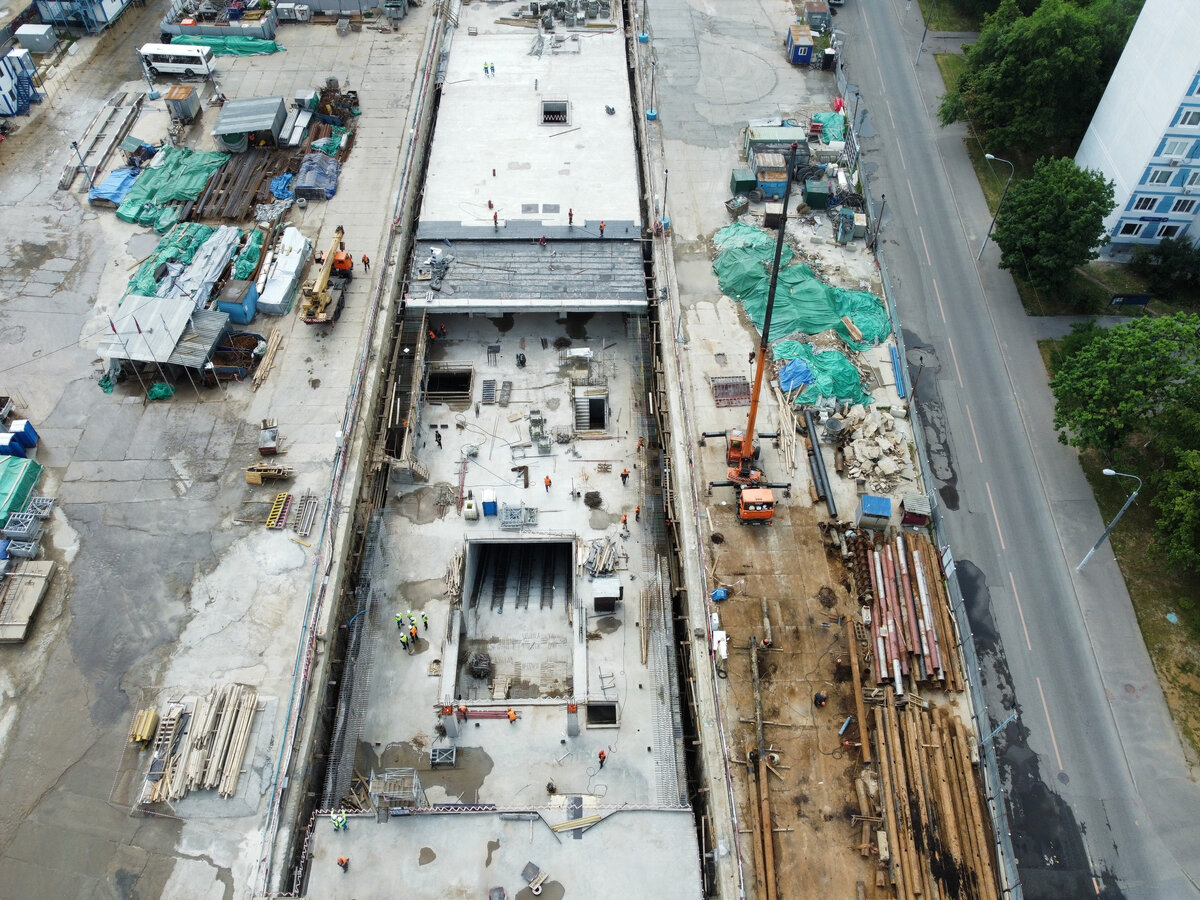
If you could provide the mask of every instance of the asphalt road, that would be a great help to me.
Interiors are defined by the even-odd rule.
[[[889,269],[905,331],[912,378],[921,372],[916,402],[927,436],[934,479],[981,660],[991,729],[1016,712],[994,743],[1005,784],[1012,836],[1025,897],[1200,897],[1200,796],[1153,672],[1119,572],[1107,545],[1080,576],[1073,569],[1105,527],[1072,451],[1058,444],[1050,425],[1053,406],[1035,341],[1043,327],[1027,319],[1007,273],[997,270],[998,250],[989,243],[979,264],[975,259],[991,218],[963,146],[964,127],[939,128],[935,110],[943,86],[930,50],[956,50],[965,36],[935,36],[914,65],[922,30],[919,9],[900,0],[877,3],[849,0],[835,20],[846,39],[847,75],[861,90],[865,169],[875,198],[887,194],[880,252]]]

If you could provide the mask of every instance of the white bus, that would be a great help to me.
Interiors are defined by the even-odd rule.
[[[201,45],[196,46],[150,43],[142,46],[138,52],[151,77],[161,74],[180,74],[190,76],[211,74],[215,70],[214,55],[210,47]]]

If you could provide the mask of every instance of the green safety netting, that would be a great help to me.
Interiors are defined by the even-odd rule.
[[[867,292],[836,288],[820,280],[807,265],[787,265],[793,256],[786,244],[782,255],[770,335],[782,336],[794,333],[815,334],[833,328],[849,346],[862,350],[882,342],[892,332],[887,312],[880,299]],[[734,223],[717,232],[713,243],[723,248],[713,265],[722,291],[742,303],[754,324],[761,329],[765,315],[775,238],[762,230],[743,223]],[[841,317],[848,317],[863,336],[860,342],[853,338]]]
[[[10,513],[23,511],[29,496],[40,478],[44,467],[35,461],[30,459],[8,456],[2,456],[0,460],[0,525],[6,523]]]
[[[287,49],[274,41],[248,36],[178,35],[171,39],[171,44],[193,46],[209,46],[216,56],[228,55],[243,56],[272,54]]]
[[[813,114],[813,120],[823,125],[821,136],[822,143],[828,144],[832,141],[844,141],[845,114],[841,112],[819,112]]]
[[[213,227],[196,223],[179,223],[159,243],[153,253],[144,261],[128,284],[126,294],[141,296],[155,296],[157,283],[155,276],[156,271],[162,263],[171,260],[178,260],[184,263],[190,263],[196,251],[215,231]]]
[[[248,279],[255,269],[257,265],[265,239],[265,233],[256,227],[249,235],[242,251],[235,259],[233,268],[234,278],[244,280]]]
[[[802,359],[815,377],[815,383],[804,386],[794,398],[795,403],[802,405],[816,404],[821,398],[829,398],[841,402],[856,403],[866,405],[872,402],[871,396],[863,391],[861,377],[858,371],[845,355],[835,349],[816,353],[811,345],[791,340],[778,341],[771,347],[775,361]]]
[[[164,162],[143,170],[115,214],[125,222],[147,225],[154,225],[163,207],[172,202],[198,199],[210,176],[229,158],[229,154],[166,147],[158,153]]]

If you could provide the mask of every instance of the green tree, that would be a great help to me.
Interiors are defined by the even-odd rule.
[[[1117,455],[1149,445],[1164,457],[1197,445],[1200,419],[1200,314],[1178,314],[1156,318],[1140,318],[1112,328],[1091,339],[1063,361],[1050,383],[1056,402],[1054,425],[1062,442],[1083,449],[1093,449]]]
[[[1049,151],[1073,155],[1092,117],[1136,19],[1142,0],[1096,0],[1083,6],[1061,0],[1044,0],[1027,15],[1016,0],[1003,0],[992,14],[986,16],[978,42],[966,49],[966,66],[958,81],[941,100],[938,117],[943,125],[969,119],[976,132],[986,137],[987,145],[1015,153]]]
[[[1200,451],[1193,449],[1180,452],[1176,455],[1174,465],[1155,478],[1157,492],[1151,503],[1157,514],[1155,526],[1156,537],[1170,563],[1200,572]]]
[[[1193,247],[1188,237],[1163,238],[1157,245],[1135,245],[1129,266],[1132,271],[1147,278],[1149,288],[1158,295],[1169,296],[1177,289],[1189,289],[1200,283],[1200,248]]]
[[[1017,272],[1038,288],[1053,288],[1069,279],[1073,268],[1097,257],[1097,248],[1105,238],[1104,219],[1114,206],[1113,185],[1098,172],[1080,169],[1070,157],[1037,161],[1031,176],[1013,185],[997,214],[993,237],[1002,252],[1000,267]]]

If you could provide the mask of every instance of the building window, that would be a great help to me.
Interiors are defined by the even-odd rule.
[[[1135,201],[1134,209],[1139,211],[1152,210],[1156,205],[1158,198],[1147,196],[1145,197],[1140,197]]]
[[[1180,227],[1179,225],[1165,225],[1159,228],[1157,236],[1160,238],[1174,238],[1179,233]]]
[[[1170,182],[1172,175],[1171,169],[1152,169],[1147,179],[1147,183],[1152,184],[1166,184]]]
[[[1181,199],[1176,200],[1172,208],[1172,212],[1179,213],[1191,213],[1195,206],[1196,201],[1191,199]]]
[[[1139,235],[1143,227],[1142,223],[1124,223],[1119,230],[1119,236],[1126,236],[1135,237]]]
[[[1190,173],[1186,183],[1187,186],[1193,186],[1200,182],[1200,170],[1195,170]]]
[[[1171,139],[1173,140],[1166,140],[1162,155],[1168,157],[1181,157],[1185,155],[1191,141],[1185,140]]]
[[[1200,110],[1188,110],[1181,115],[1179,123],[1182,126],[1196,126],[1200,125]]]

